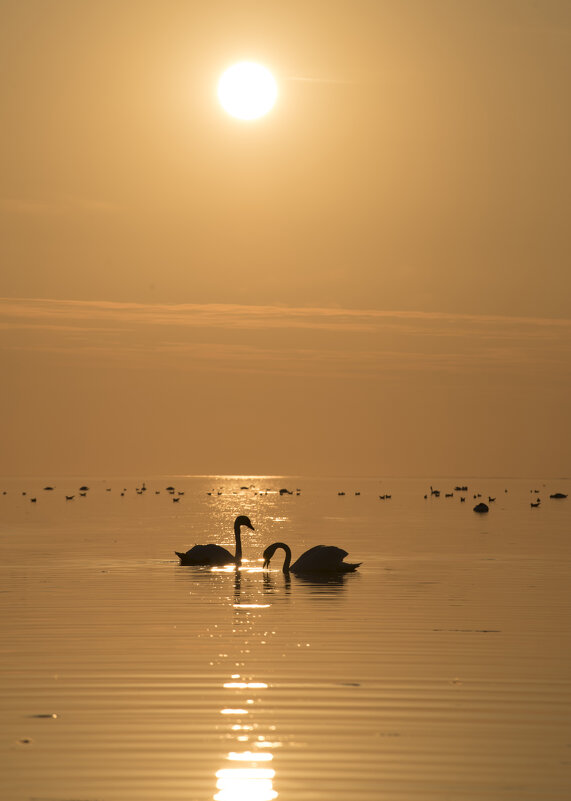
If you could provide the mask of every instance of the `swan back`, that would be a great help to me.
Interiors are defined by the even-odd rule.
[[[348,552],[335,546],[316,545],[302,554],[294,563],[290,569],[293,572],[335,572],[343,569],[343,559],[348,556]]]
[[[238,560],[228,550],[216,544],[209,544],[205,545],[196,545],[185,553],[175,552],[179,558],[182,565],[203,565],[220,566],[234,563]]]

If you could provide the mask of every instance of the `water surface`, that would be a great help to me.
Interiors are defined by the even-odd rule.
[[[571,796],[569,573],[570,500],[549,500],[552,491],[570,492],[570,481],[466,479],[454,480],[169,477],[148,479],[141,495],[142,481],[92,479],[85,497],[79,496],[80,479],[0,480],[0,550],[2,610],[1,671],[2,721],[1,796],[12,801],[270,801],[361,801],[568,800]],[[261,570],[263,547],[278,539],[290,543],[294,557],[319,542],[345,547],[351,561],[363,561],[357,573],[336,579],[285,578],[278,551],[269,572]],[[257,530],[244,533],[244,562],[240,571],[181,567],[172,551],[211,541],[233,548],[232,523],[237,514],[248,514]],[[487,516],[473,513],[477,493],[494,498]],[[469,490],[444,497],[457,483],[468,484]],[[442,489],[440,499],[430,495],[429,483]],[[170,484],[185,495],[172,496],[164,490]],[[529,506],[539,496],[540,508]]]

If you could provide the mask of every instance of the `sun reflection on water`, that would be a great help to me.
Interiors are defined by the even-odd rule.
[[[219,770],[216,774],[217,780],[216,786],[219,791],[214,796],[214,801],[270,801],[279,795],[273,788],[273,780],[275,773],[274,769],[260,768],[232,768]]]
[[[245,560],[237,567],[225,568],[216,572],[234,572],[234,581],[231,626],[233,641],[237,649],[234,659],[235,666],[242,665],[244,670],[229,672],[228,680],[223,683],[223,688],[232,694],[226,698],[230,702],[219,711],[228,721],[226,742],[232,738],[234,749],[225,754],[226,765],[216,772],[216,791],[213,801],[271,801],[279,796],[274,788],[275,770],[269,766],[274,758],[272,749],[283,744],[263,735],[257,722],[256,707],[267,694],[254,691],[269,690],[268,683],[255,680],[255,676],[245,671],[245,661],[250,653],[251,642],[258,638],[263,645],[263,641],[259,622],[270,605],[260,592],[259,582],[252,581],[252,574],[263,571],[259,560]],[[243,717],[250,713],[247,725]],[[275,727],[270,726],[269,730],[273,732]]]
[[[271,801],[279,796],[273,785],[275,770],[266,766],[274,759],[273,754],[268,750],[270,746],[282,744],[268,742],[264,736],[259,734],[254,737],[253,732],[256,727],[239,722],[230,727],[236,738],[236,742],[250,747],[245,750],[230,751],[226,757],[227,762],[240,763],[240,767],[222,768],[216,772],[216,787],[217,791],[213,797],[215,801]],[[267,683],[245,680],[239,673],[233,673],[230,681],[224,683],[223,688],[238,691],[269,688]],[[221,714],[245,714],[247,710],[229,707],[221,710]],[[253,704],[253,699],[246,699],[246,704]],[[244,703],[243,696],[240,702]]]
[[[259,689],[266,688],[269,686],[265,683],[261,682],[227,682],[222,686],[229,689]]]
[[[243,752],[229,752],[227,759],[233,761],[246,761],[261,762],[273,760],[273,755],[270,753],[260,753],[249,751],[245,751]]]
[[[239,715],[244,714],[248,714],[248,710],[247,710],[240,708],[227,708],[220,710],[221,715],[222,714],[227,714],[225,715],[234,714]]]

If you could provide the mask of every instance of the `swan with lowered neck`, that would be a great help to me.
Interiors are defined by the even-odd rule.
[[[236,517],[234,524],[234,533],[236,544],[236,552],[234,556],[225,548],[216,544],[196,545],[185,553],[175,551],[175,554],[179,557],[181,565],[206,565],[219,566],[233,563],[240,564],[242,556],[241,534],[240,530],[243,525],[253,531],[254,528],[248,516],[241,516]]]
[[[286,543],[276,542],[267,547],[263,553],[264,561],[264,569],[269,568],[270,561],[276,550],[280,548],[286,552],[282,571],[286,574],[290,572],[301,574],[321,573],[326,574],[336,574],[355,571],[361,563],[348,563],[343,561],[349,553],[337,547],[320,545],[315,546],[305,552],[290,566],[292,556],[290,547]]]

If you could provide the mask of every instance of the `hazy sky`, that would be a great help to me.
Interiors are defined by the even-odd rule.
[[[168,0],[2,0],[0,7],[1,178],[0,187],[0,334],[2,367],[0,475],[204,473],[414,475],[567,475],[571,473],[571,3],[567,0],[353,0],[349,2],[187,2]],[[274,72],[281,92],[275,110],[259,121],[244,123],[226,116],[217,103],[216,83],[225,66],[244,59],[260,61]]]

